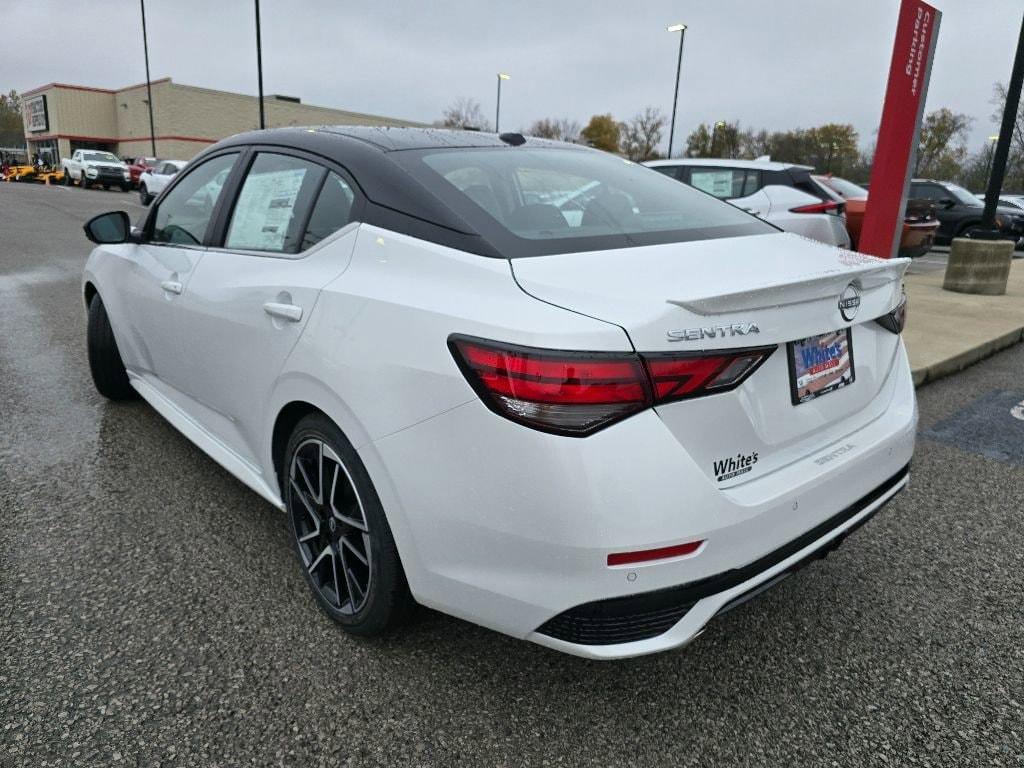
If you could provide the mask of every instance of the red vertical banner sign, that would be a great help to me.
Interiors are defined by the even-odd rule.
[[[909,183],[917,150],[920,129],[941,14],[937,9],[920,0],[902,0],[899,15],[885,98],[869,186],[869,194],[858,247],[861,252],[884,258],[890,258],[896,255],[901,235]]]

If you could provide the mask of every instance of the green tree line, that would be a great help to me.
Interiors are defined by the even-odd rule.
[[[769,156],[772,160],[810,165],[821,173],[832,173],[865,183],[869,181],[874,153],[874,141],[862,149],[860,135],[850,123],[826,123],[815,127],[774,130],[740,126],[738,121],[701,122],[680,144],[682,157],[752,159]],[[976,192],[986,187],[995,144],[992,140],[970,152],[967,141],[975,118],[943,107],[927,114],[923,119],[913,175],[955,181]],[[660,158],[660,146],[667,138],[667,119],[658,109],[649,106],[624,122],[609,113],[593,115],[584,126],[568,118],[541,118],[520,131],[527,135],[586,144],[639,161]],[[1024,192],[1024,102],[1017,116],[1003,190],[1010,192]],[[438,124],[458,128],[491,129],[478,104],[473,99],[460,99],[447,110]],[[1006,87],[998,82],[993,89],[991,122],[1000,124],[1006,97]]]

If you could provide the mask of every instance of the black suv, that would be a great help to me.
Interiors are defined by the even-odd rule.
[[[980,224],[984,205],[982,201],[967,190],[953,183],[928,179],[912,179],[908,197],[929,200],[934,204],[936,216],[941,223],[934,242],[939,245],[948,245],[954,237],[967,236],[969,232]],[[1024,211],[1004,204],[997,207],[996,221],[999,231],[1017,244],[1024,244]]]

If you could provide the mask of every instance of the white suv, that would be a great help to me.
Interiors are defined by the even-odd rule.
[[[731,203],[781,228],[828,244],[846,248],[851,247],[851,240],[846,227],[845,204],[842,198],[816,182],[811,177],[812,167],[764,160],[710,159],[671,159],[645,162],[648,167]]]

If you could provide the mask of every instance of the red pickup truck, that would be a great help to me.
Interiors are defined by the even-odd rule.
[[[161,159],[152,157],[139,157],[128,163],[131,187],[134,189],[138,187],[140,177],[142,173],[151,169],[163,161]]]

